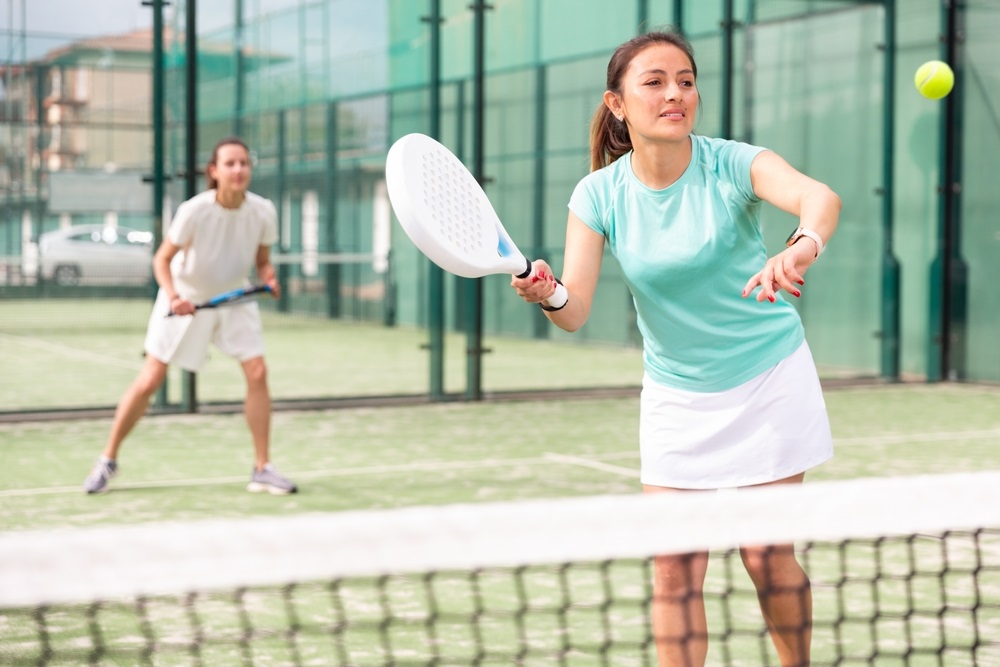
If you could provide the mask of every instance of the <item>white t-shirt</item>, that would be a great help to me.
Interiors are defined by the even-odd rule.
[[[227,209],[216,202],[216,190],[208,190],[186,201],[179,206],[166,234],[169,241],[182,249],[172,258],[171,269],[175,288],[180,296],[193,301],[202,301],[220,293],[246,285],[251,268],[255,266],[259,246],[271,246],[278,238],[276,207],[269,199],[247,192],[239,209]]]

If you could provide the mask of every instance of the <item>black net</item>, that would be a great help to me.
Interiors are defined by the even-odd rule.
[[[768,521],[742,530],[719,509],[758,513],[759,504],[740,510],[735,502],[757,497],[745,492],[721,502],[710,495],[681,504],[615,499],[410,510],[259,520],[259,539],[281,541],[281,546],[259,545],[255,554],[240,557],[251,522],[220,532],[221,524],[108,529],[14,537],[0,548],[5,583],[24,574],[25,586],[7,589],[0,612],[0,663],[15,665],[429,665],[657,665],[657,651],[698,665],[788,665],[808,645],[813,665],[1000,665],[1000,528],[938,529],[939,517],[928,517],[928,530],[903,529],[884,536],[795,541],[795,553],[809,580],[788,577],[782,546],[745,538]],[[623,528],[609,528],[617,513],[638,508],[655,517],[674,507],[678,524],[691,520],[692,553],[665,546],[671,553],[636,558],[650,542],[637,536],[632,545],[621,541],[644,517],[623,519]],[[671,564],[687,575],[697,571],[702,546],[737,539],[742,546],[710,550],[703,587],[697,576],[654,587],[654,573]],[[780,520],[789,514],[792,531],[827,515],[824,509],[804,514],[785,496],[766,499]],[[622,552],[622,557],[558,559],[569,549],[588,554]],[[869,534],[874,526],[846,513],[841,522]],[[595,522],[593,509],[606,501],[619,507]],[[554,516],[522,524],[549,504]],[[117,567],[103,559],[116,552],[131,561]],[[833,494],[853,491],[847,485],[816,485]],[[541,544],[539,535],[556,524],[551,545]],[[75,571],[77,579],[60,587],[53,579]],[[710,514],[721,518],[713,528],[697,527]],[[136,550],[150,549],[146,563],[135,559]],[[294,534],[311,554],[298,556]],[[50,580],[25,591],[45,571]],[[980,484],[998,475],[967,476]],[[649,530],[672,530],[671,519]],[[183,542],[212,533],[201,545]],[[657,615],[672,614],[670,623],[654,622]],[[344,556],[348,539],[358,553]],[[343,575],[315,576],[326,569]],[[707,497],[705,511],[694,507]],[[21,544],[20,558],[10,555]]]

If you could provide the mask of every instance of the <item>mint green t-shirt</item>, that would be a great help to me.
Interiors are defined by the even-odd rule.
[[[638,181],[631,168],[631,152],[583,178],[574,190],[568,206],[587,226],[604,236],[621,269],[633,297],[644,342],[644,369],[653,380],[666,386],[697,392],[715,392],[731,389],[769,369],[795,351],[805,339],[802,324],[796,309],[778,294],[776,304],[740,295],[749,278],[763,268],[768,256],[759,225],[761,201],[753,192],[750,173],[751,161],[765,149],[738,142],[691,135],[693,158],[679,180],[663,190],[652,190]]]

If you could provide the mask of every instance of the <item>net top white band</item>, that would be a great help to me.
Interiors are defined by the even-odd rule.
[[[6,533],[0,536],[0,607],[22,607],[34,605],[323,580],[344,577],[574,562],[589,562],[758,544],[835,540],[1000,527],[1000,472],[959,474],[809,483],[799,486],[757,488],[731,493],[709,493],[602,496],[293,516]]]

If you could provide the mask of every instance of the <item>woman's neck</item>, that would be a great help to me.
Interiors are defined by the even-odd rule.
[[[223,208],[232,209],[239,209],[245,198],[245,193],[241,191],[226,191],[218,189],[216,191],[216,202],[220,204]]]
[[[643,184],[652,189],[657,190],[667,188],[681,177],[689,165],[692,157],[692,141],[689,135],[681,141],[676,143],[646,142],[633,146],[633,152],[631,158],[631,166],[634,174]]]

